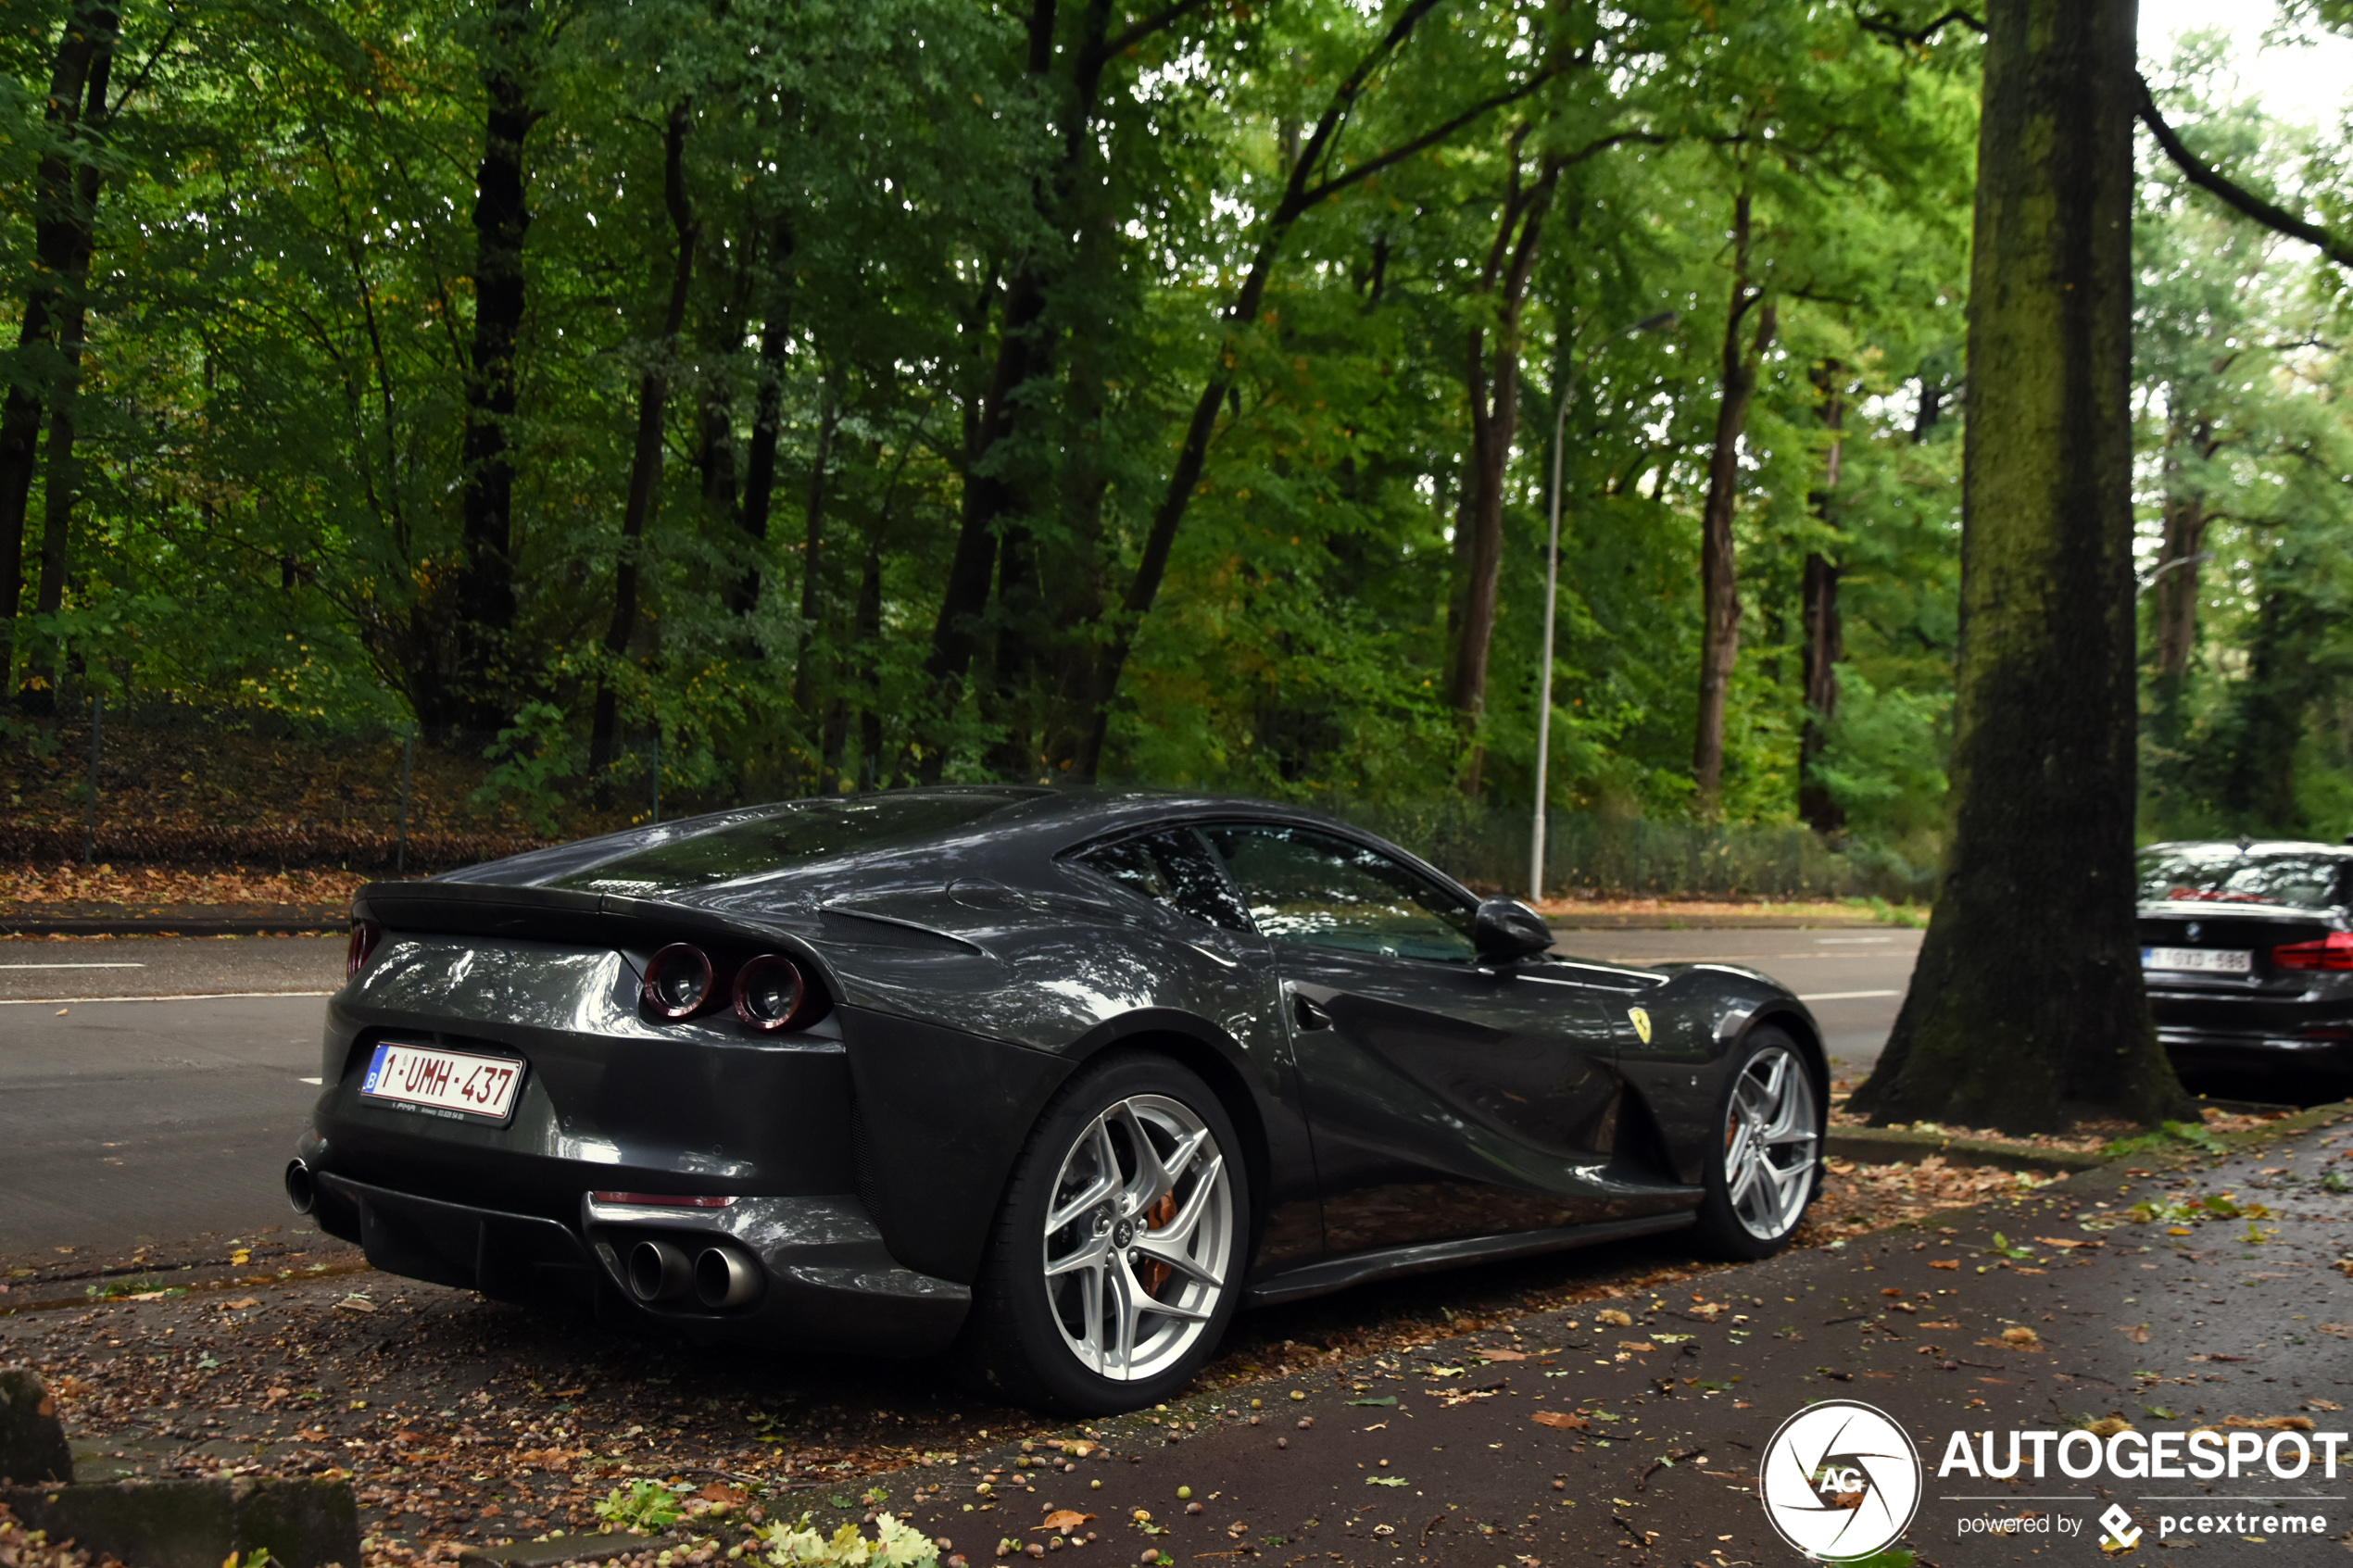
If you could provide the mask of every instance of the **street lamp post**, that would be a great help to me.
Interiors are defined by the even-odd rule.
[[[1540,695],[1529,884],[1531,904],[1541,899],[1545,851],[1550,726],[1554,656],[1566,414],[1577,390],[1577,371],[1573,361],[1567,369],[1564,387],[1556,408],[1551,481],[1550,526],[1543,628],[1540,658]],[[1680,313],[1672,310],[1655,314],[1605,337],[1604,341],[1675,325],[1680,321]]]

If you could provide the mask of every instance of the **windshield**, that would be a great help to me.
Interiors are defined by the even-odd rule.
[[[2146,853],[2141,858],[2140,901],[2205,901],[2321,909],[2336,904],[2343,864],[2337,858],[2309,855],[2248,856],[2227,845],[2213,847]]]
[[[909,843],[956,829],[1028,797],[1034,791],[975,789],[944,793],[921,792],[792,803],[770,815],[661,844],[560,878],[548,884],[560,888],[641,897],[667,894],[849,853]]]

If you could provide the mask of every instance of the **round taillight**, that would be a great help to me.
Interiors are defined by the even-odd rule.
[[[686,1019],[705,1006],[713,989],[714,972],[711,960],[701,950],[688,944],[673,944],[656,952],[646,968],[641,991],[647,1008],[660,1017],[673,1020]]]
[[[355,919],[352,923],[346,951],[346,978],[355,977],[364,967],[380,941],[384,930],[376,922]]]
[[[781,955],[768,954],[752,959],[738,971],[734,986],[734,1004],[736,1016],[748,1026],[766,1033],[786,1029],[800,1011],[808,988],[799,969]]]

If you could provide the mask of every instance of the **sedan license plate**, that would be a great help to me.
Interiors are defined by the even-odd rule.
[[[2142,949],[2143,969],[2176,972],[2244,974],[2251,972],[2251,951],[2152,947]]]
[[[377,1044],[359,1091],[360,1095],[427,1110],[501,1123],[510,1115],[525,1071],[522,1061],[397,1042]]]

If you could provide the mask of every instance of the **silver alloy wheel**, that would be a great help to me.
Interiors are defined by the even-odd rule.
[[[1814,1085],[1805,1063],[1790,1048],[1768,1045],[1745,1062],[1733,1089],[1724,1132],[1724,1172],[1730,1206],[1742,1226],[1758,1240],[1776,1241],[1794,1226],[1811,1194],[1818,1147]]]
[[[1062,1160],[1045,1223],[1040,1256],[1050,1311],[1068,1348],[1091,1373],[1119,1382],[1147,1379],[1177,1361],[1194,1345],[1223,1298],[1233,1261],[1235,1232],[1232,1195],[1222,1152],[1206,1123],[1181,1102],[1163,1096],[1139,1094],[1109,1106],[1084,1129]]]

